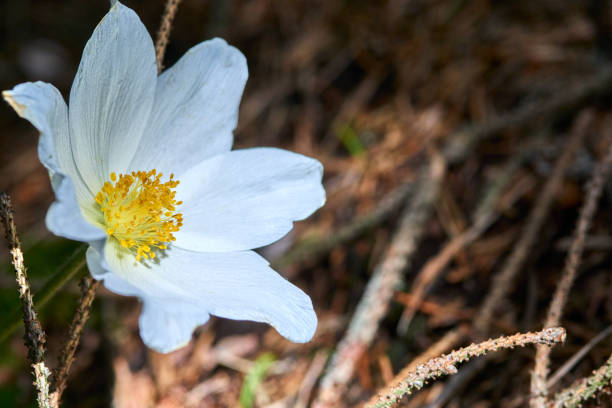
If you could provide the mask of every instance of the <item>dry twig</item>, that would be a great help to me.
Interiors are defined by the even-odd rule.
[[[23,254],[14,221],[12,203],[7,193],[0,193],[0,216],[4,225],[9,250],[12,256],[12,263],[15,269],[20,298],[22,302],[23,319],[25,328],[24,340],[28,350],[28,356],[33,370],[36,388],[38,392],[37,399],[39,406],[45,408],[53,406],[49,397],[49,371],[44,362],[46,337],[38,319],[34,306],[23,258]]]
[[[61,397],[66,387],[67,379],[69,374],[85,323],[88,319],[92,303],[95,297],[96,290],[100,284],[100,282],[91,277],[85,277],[81,282],[81,288],[82,292],[79,304],[70,328],[68,337],[60,355],[58,368],[53,371],[53,392],[52,397],[57,404],[61,401]]]
[[[544,344],[549,346],[564,341],[566,334],[562,327],[545,329],[539,332],[521,334],[489,340],[463,348],[433,359],[424,364],[417,366],[414,370],[407,374],[403,381],[396,386],[386,390],[387,392],[379,396],[376,403],[367,406],[373,408],[391,407],[405,395],[420,389],[429,381],[441,376],[453,374],[457,372],[456,364],[467,361],[474,357],[480,356],[492,351],[496,351],[503,348],[523,347],[528,344]]]
[[[377,403],[381,395],[385,395],[391,393],[393,389],[395,389],[400,386],[403,381],[420,365],[425,363],[429,360],[434,359],[452,348],[461,341],[467,332],[467,326],[461,326],[460,328],[448,331],[445,335],[420,355],[414,359],[405,367],[381,390],[374,394],[364,406],[372,406]]]
[[[581,261],[586,236],[597,208],[604,184],[612,163],[612,144],[607,154],[601,163],[597,166],[589,183],[585,201],[581,209],[574,236],[566,261],[563,272],[550,305],[544,327],[552,327],[558,325],[571,287],[575,279],[578,268]],[[531,377],[531,385],[530,406],[534,408],[545,408],[548,394],[547,381],[550,349],[541,347],[537,347],[534,370]]]
[[[163,69],[163,61],[171,30],[173,21],[177,12],[179,4],[181,0],[167,0],[159,29],[157,35],[155,46],[156,57],[158,72],[159,74]]]
[[[398,229],[382,262],[376,267],[357,308],[345,335],[340,342],[326,374],[323,379],[314,406],[319,407],[335,406],[341,396],[341,391],[352,377],[357,360],[367,349],[374,338],[381,320],[385,315],[397,284],[401,281],[401,275],[409,263],[410,258],[416,249],[438,191],[445,169],[443,160],[438,156],[433,156],[433,160],[427,172],[427,176],[423,178],[412,202],[404,212]]]

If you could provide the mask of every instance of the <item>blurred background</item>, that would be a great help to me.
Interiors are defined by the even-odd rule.
[[[403,367],[451,329],[470,326],[498,271],[520,235],[530,210],[567,142],[577,115],[588,109],[592,122],[521,270],[511,284],[487,336],[540,329],[560,273],[587,182],[597,161],[605,154],[611,132],[612,7],[610,1],[364,0],[183,0],[178,11],[164,62],[169,67],[189,48],[210,37],[222,37],[245,53],[250,71],[235,138],[235,147],[278,146],[320,159],[325,168],[326,206],[277,243],[261,250],[280,272],[311,295],[320,323],[314,341],[304,345],[291,344],[266,325],[217,319],[200,328],[188,348],[163,356],[145,348],[138,335],[139,302],[99,289],[64,397],[66,407],[162,407],[307,406],[314,399],[326,356],[336,348],[376,266],[381,262],[399,222],[404,196],[440,151],[448,167],[398,290],[373,341],[358,361],[340,405],[353,406],[365,401]],[[51,81],[67,97],[85,43],[108,8],[108,1],[0,0],[0,89],[10,89],[22,81]],[[45,229],[44,216],[53,198],[46,172],[36,156],[37,131],[5,104],[0,104],[0,190],[11,194],[34,293],[62,266],[79,245],[53,236]],[[586,245],[585,257],[562,323],[568,331],[568,343],[553,350],[553,370],[612,323],[611,224],[611,186],[607,184]],[[528,392],[534,352],[529,348],[495,356],[462,386],[451,388],[443,381],[402,402],[407,407],[432,406],[443,391],[451,392],[447,407],[519,406]],[[405,311],[417,273],[452,238],[471,227],[479,203],[491,184],[506,176],[495,212],[495,222],[455,255],[428,288],[412,317]],[[20,327],[0,343],[0,406],[36,406]],[[39,312],[48,335],[49,361],[54,362],[80,295],[76,277]],[[7,251],[0,249],[0,316],[7,322],[19,303]],[[612,337],[599,342],[557,385],[558,390],[602,365],[612,351]],[[164,5],[162,1],[127,1],[155,37]],[[471,131],[485,136],[463,153],[453,154],[455,143]],[[339,236],[371,214],[380,215],[364,228]],[[610,405],[606,394],[593,404]]]

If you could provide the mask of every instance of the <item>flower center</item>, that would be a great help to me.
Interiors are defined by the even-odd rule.
[[[168,247],[164,244],[175,240],[173,233],[178,231],[182,224],[182,214],[174,212],[177,206],[183,203],[174,199],[176,194],[174,190],[179,183],[171,173],[169,180],[161,183],[162,174],[153,169],[147,172],[141,171],[117,175],[113,171],[110,175],[110,182],[106,181],[95,199],[103,215],[107,234],[117,239],[121,246],[134,252],[138,262],[143,256],[146,260],[155,258],[154,248],[162,250]]]

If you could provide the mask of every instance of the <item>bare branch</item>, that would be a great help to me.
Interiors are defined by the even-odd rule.
[[[478,344],[473,344],[450,353],[430,360],[426,363],[418,366],[408,374],[398,385],[385,390],[384,394],[379,395],[375,403],[368,405],[368,408],[386,408],[393,407],[403,396],[421,388],[429,381],[444,375],[451,375],[457,372],[456,364],[467,361],[474,357],[484,355],[489,352],[505,348],[523,347],[528,344],[544,344],[550,346],[565,340],[566,333],[562,327],[545,329],[534,333],[529,332],[524,334],[519,333],[512,336],[502,337],[492,340],[488,340]]]
[[[372,406],[377,403],[381,395],[392,393],[392,390],[400,386],[403,381],[420,365],[426,363],[427,361],[437,357],[451,349],[452,349],[463,339],[467,332],[467,326],[459,326],[461,327],[449,331],[440,339],[419,356],[414,359],[405,367],[381,390],[372,396],[365,406]]]
[[[38,319],[34,306],[23,258],[23,254],[14,221],[12,203],[7,193],[0,193],[0,214],[5,230],[9,250],[12,256],[12,263],[16,273],[16,279],[22,304],[23,318],[25,329],[24,340],[28,350],[28,355],[33,371],[36,387],[38,391],[37,399],[40,407],[52,407],[49,395],[49,371],[44,362],[46,337]]]

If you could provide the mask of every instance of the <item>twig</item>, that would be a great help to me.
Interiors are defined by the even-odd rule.
[[[547,386],[549,390],[562,378],[591,350],[599,343],[611,334],[612,334],[612,325],[610,325],[591,340],[569,359],[552,375],[547,379]],[[519,395],[511,402],[506,405],[510,408],[513,408],[523,406],[528,399],[530,395]]]
[[[158,75],[163,70],[163,61],[171,30],[173,21],[179,6],[180,0],[167,0],[159,29],[157,35],[155,46],[156,58],[158,70]]]
[[[352,241],[383,222],[387,219],[404,204],[413,193],[415,188],[414,183],[402,185],[382,199],[378,207],[370,213],[357,218],[349,224],[341,228],[331,236],[327,237],[307,238],[298,242],[295,246],[278,259],[272,262],[273,266],[278,269],[282,269],[288,266],[305,261],[313,262],[330,251],[337,246]]]
[[[548,311],[544,327],[552,327],[558,324],[571,287],[575,279],[578,268],[581,261],[586,236],[597,208],[604,184],[612,163],[612,144],[605,158],[596,168],[587,188],[586,199],[581,209],[574,236],[565,264],[561,279],[558,284]],[[550,350],[542,347],[537,347],[534,370],[531,377],[530,407],[535,408],[546,408],[548,391],[546,383],[549,369],[549,362]]]
[[[439,356],[455,346],[463,338],[467,331],[467,326],[462,326],[457,329],[448,331],[442,338],[432,345],[424,352],[419,356],[414,359],[405,367],[382,389],[372,396],[368,402],[364,406],[372,406],[376,404],[381,396],[391,393],[393,389],[399,387],[404,380],[406,378],[420,365],[425,363],[430,360]]]
[[[537,234],[543,225],[556,193],[561,185],[565,173],[578,149],[581,145],[586,133],[587,128],[591,121],[592,115],[587,111],[578,118],[566,147],[562,154],[556,162],[552,173],[546,182],[531,211],[518,241],[503,266],[500,273],[495,276],[490,290],[477,315],[474,324],[476,329],[483,335],[487,333],[493,313],[512,285],[514,278],[524,263],[537,238]]]
[[[605,364],[594,372],[591,376],[577,381],[571,386],[557,394],[552,402],[548,404],[548,408],[572,408],[582,406],[583,402],[595,396],[601,390],[605,387],[612,385],[612,354]]]
[[[13,210],[10,198],[7,193],[0,193],[0,214],[5,230],[9,250],[12,256],[12,263],[15,269],[20,298],[22,302],[23,319],[25,328],[24,340],[28,350],[28,355],[33,371],[39,407],[52,407],[49,395],[49,371],[44,362],[46,337],[38,319],[34,306],[23,258],[21,247],[13,217]]]
[[[437,194],[445,169],[444,163],[440,156],[434,155],[426,177],[423,177],[413,200],[402,215],[399,228],[396,232],[382,262],[375,268],[344,337],[340,342],[326,374],[322,380],[318,395],[313,406],[324,407],[335,405],[341,396],[340,389],[344,388],[352,376],[358,359],[371,343],[386,312],[396,286],[401,280],[401,274],[410,262],[410,258],[416,249]]]
[[[418,366],[406,376],[402,382],[396,386],[389,389],[387,393],[380,395],[375,404],[367,405],[371,408],[386,408],[391,407],[405,395],[420,389],[429,381],[441,376],[453,374],[457,372],[456,364],[467,361],[474,357],[480,356],[492,351],[496,351],[503,348],[523,347],[528,344],[545,344],[550,346],[565,340],[566,333],[562,327],[545,329],[539,332],[518,333],[512,336],[502,337],[492,340],[488,340],[481,343],[472,345],[433,359],[424,364]]]
[[[421,269],[415,279],[410,292],[413,298],[408,307],[404,311],[398,323],[398,333],[406,332],[413,317],[433,283],[443,271],[446,265],[464,248],[474,241],[495,222],[498,212],[497,206],[500,196],[522,163],[527,149],[526,149],[516,155],[506,164],[501,176],[494,179],[485,189],[485,193],[474,214],[474,221],[471,227],[448,241],[437,255],[429,260]]]
[[[81,287],[82,293],[78,307],[70,327],[68,338],[62,350],[59,360],[59,364],[53,373],[53,392],[52,397],[57,404],[61,401],[61,397],[66,387],[67,378],[74,360],[74,356],[79,343],[83,328],[88,318],[92,303],[95,297],[96,290],[100,284],[100,282],[91,277],[85,277],[81,282]]]

